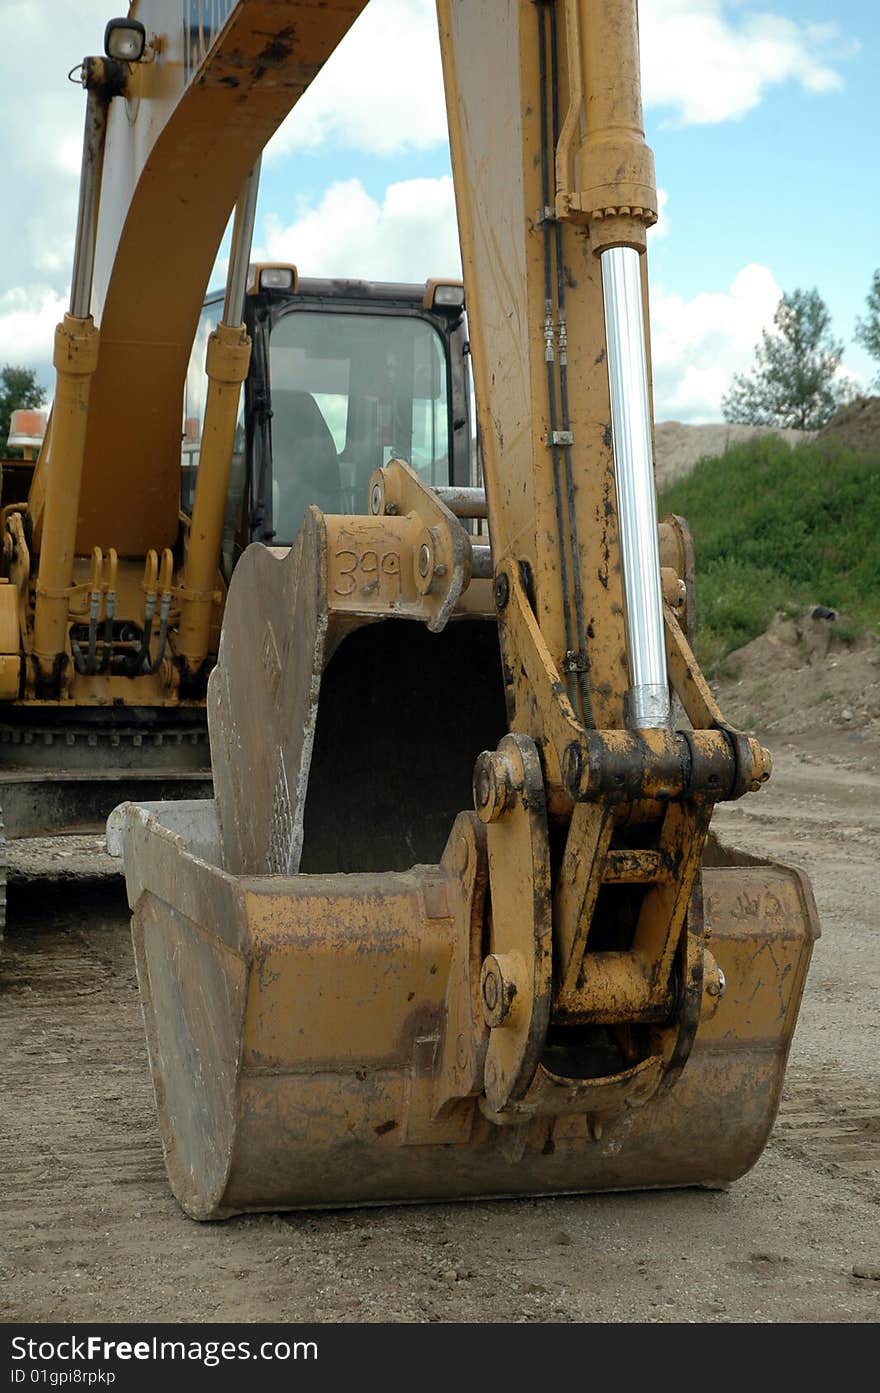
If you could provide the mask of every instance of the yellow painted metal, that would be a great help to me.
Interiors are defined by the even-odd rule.
[[[206,359],[208,387],[194,503],[183,576],[177,650],[193,675],[200,670],[209,654],[212,620],[218,604],[218,564],[240,396],[250,361],[251,342],[243,326],[233,327],[221,323],[209,338]]]
[[[98,361],[100,335],[91,318],[79,320],[68,314],[56,330],[54,356],[56,379],[48,482],[45,495],[40,560],[37,579],[32,650],[43,675],[49,677],[58,654],[65,652],[69,599],[68,592],[72,579],[78,511],[80,499],[91,388]]]
[[[614,828],[614,809],[607,803],[578,803],[573,811],[561,866],[557,877],[554,894],[554,907],[556,963],[556,980],[563,996],[575,989],[580,973],[596,902],[602,882],[602,864],[606,864]]]
[[[17,588],[12,582],[0,582],[0,700],[10,700],[18,696],[21,676],[20,645],[19,597]]]
[[[362,9],[366,0],[339,0],[318,6],[308,0],[226,0],[197,8],[198,21],[187,28],[180,0],[138,0],[137,15],[154,37],[155,59],[132,68],[128,96],[111,104],[97,240],[93,308],[105,344],[94,385],[88,424],[76,551],[88,555],[93,545],[114,545],[121,556],[144,556],[147,549],[174,545],[177,529],[182,387],[202,300],[222,233],[243,183],[259,153]]]
[[[644,139],[640,79],[637,7],[633,0],[565,0],[565,25],[569,80],[569,111],[563,124],[557,154],[556,212],[559,216],[581,218],[589,223],[593,251],[616,245],[627,245],[644,250],[646,228],[658,220],[653,156]]]
[[[725,996],[698,991],[699,1028],[686,1068],[671,1089],[650,1096],[657,1077],[635,1084],[631,1107],[621,1102],[616,1082],[555,1076],[556,1110],[537,1107],[505,1127],[483,1116],[477,1107],[485,1026],[470,1056],[463,1019],[448,1012],[449,995],[460,1000],[456,962],[467,961],[475,880],[461,851],[462,825],[456,822],[441,863],[395,874],[236,877],[221,869],[216,821],[210,804],[169,805],[158,815],[128,807],[126,864],[138,975],[165,1157],[172,1190],[193,1218],[219,1218],[245,1210],[348,1205],[426,1199],[728,1183],[754,1164],[772,1125],[817,923],[809,889],[798,873],[764,863],[742,868],[720,854],[703,875],[712,948],[726,979]],[[578,1105],[583,1086],[591,1089],[591,1111]],[[468,857],[480,856],[479,842],[469,842]],[[612,1095],[603,1112],[601,1090]]]
[[[0,659],[0,699],[10,700],[16,697],[20,691],[21,671],[21,661],[18,655],[2,655]]]
[[[464,529],[399,461],[374,475],[370,518],[326,517],[310,508],[292,549],[248,548],[230,585],[219,656],[207,693],[216,801],[121,812],[138,973],[169,1176],[181,1204],[199,1219],[262,1208],[728,1182],[755,1162],[772,1124],[813,941],[819,931],[809,888],[796,871],[721,855],[706,842],[713,803],[758,788],[770,769],[762,747],[723,722],[680,627],[691,619],[679,582],[690,567],[686,533],[672,521],[663,541],[669,672],[694,729],[635,732],[625,729],[626,649],[598,250],[611,245],[642,246],[656,211],[652,161],[641,130],[635,0],[437,1],[494,558],[500,670],[485,662],[485,622],[468,618],[471,547]],[[432,645],[469,636],[456,678],[414,671],[427,627]],[[508,719],[488,713],[490,748],[481,749],[468,718],[491,681],[503,691]],[[450,772],[456,760],[474,772],[475,819]],[[385,653],[395,654],[390,698],[379,695]],[[548,357],[568,371],[568,416],[561,373],[548,384]],[[434,840],[420,856],[413,849],[430,817]],[[401,819],[395,798],[414,797],[415,816]],[[345,827],[365,861],[350,866]]]
[[[549,847],[547,816],[542,774],[537,751],[530,740],[512,735],[505,737],[495,758],[508,765],[509,815],[488,820],[487,851],[493,898],[486,957],[481,974],[481,1007],[487,1024],[492,1024],[484,1065],[484,1086],[487,1112],[500,1114],[526,1094],[544,1051],[551,1007],[552,931]]]
[[[55,707],[71,711],[80,707],[126,705],[145,707],[177,708],[183,705],[202,704],[195,698],[182,702],[177,689],[178,669],[169,657],[157,673],[131,677],[102,672],[91,675],[68,670],[64,691],[57,697],[35,698],[32,692],[23,695],[18,704],[34,708]],[[134,560],[112,561],[112,548],[105,560],[101,583],[102,599],[100,631],[108,590],[114,591],[117,612],[144,621],[145,569],[143,562]],[[67,623],[87,624],[93,562],[90,558],[76,557],[68,595]],[[24,565],[19,564],[12,579],[18,596],[22,646],[27,654],[29,638],[27,630],[29,615],[27,597],[28,583],[26,546],[19,514],[14,514],[8,524],[14,529],[18,554],[24,558]],[[180,611],[179,602],[175,598],[170,611],[171,627],[177,626]],[[158,631],[158,618],[154,616],[153,630]]]
[[[11,655],[18,655],[20,647],[18,596],[16,587],[7,581],[0,581],[0,654]]]

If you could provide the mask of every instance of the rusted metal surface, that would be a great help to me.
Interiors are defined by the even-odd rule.
[[[706,924],[727,985],[722,999],[704,993],[702,1021],[690,1057],[674,1087],[641,1103],[653,1080],[640,1078],[627,1103],[581,1112],[576,1098],[591,1082],[561,1073],[559,1048],[547,1055],[547,1073],[566,1092],[551,1115],[539,1108],[511,1131],[482,1116],[476,1102],[479,1069],[461,1074],[457,1092],[438,1092],[438,1064],[455,1053],[462,1026],[446,1010],[460,933],[475,902],[461,880],[460,826],[455,826],[442,864],[382,875],[235,878],[219,868],[216,817],[211,803],[126,812],[126,866],[140,984],[166,1161],[174,1193],[188,1212],[202,1219],[247,1210],[421,1199],[725,1183],[743,1174],[761,1151],[774,1118],[799,1000],[817,926],[812,898],[798,873],[770,865],[724,865],[705,868]]]

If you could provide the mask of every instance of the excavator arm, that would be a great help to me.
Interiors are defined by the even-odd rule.
[[[401,460],[375,472],[365,517],[326,517],[313,508],[290,551],[249,548],[234,576],[208,702],[216,801],[175,809],[121,809],[114,823],[125,850],[139,976],[169,1173],[178,1199],[198,1218],[245,1209],[469,1195],[726,1183],[752,1165],[771,1128],[817,922],[809,888],[798,872],[721,853],[708,836],[714,804],[758,790],[771,768],[766,750],[723,720],[690,650],[689,539],[680,520],[656,521],[644,243],[657,211],[652,162],[641,127],[636,0],[437,0],[486,487],[484,499],[429,489]],[[487,511],[491,552],[467,524]]]

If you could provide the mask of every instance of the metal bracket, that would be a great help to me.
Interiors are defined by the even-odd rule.
[[[404,460],[394,459],[372,473],[369,488],[369,510],[372,518],[398,517],[409,523],[412,534],[412,578],[425,610],[428,627],[432,632],[439,632],[448,621],[462,593],[470,583],[473,563],[470,538],[452,511]]]
[[[543,774],[536,745],[524,735],[505,735],[494,754],[480,757],[475,775],[477,811],[487,824],[490,892],[492,911],[488,954],[483,964],[480,986],[484,1018],[491,1029],[484,1067],[484,1110],[495,1118],[524,1096],[535,1075],[545,1046],[551,1006],[552,924],[548,828]],[[481,770],[488,774],[484,787]]]

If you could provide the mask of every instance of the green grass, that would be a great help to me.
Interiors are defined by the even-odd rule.
[[[800,613],[806,605],[822,604],[845,611],[847,632],[839,635],[852,641],[865,627],[880,628],[880,452],[864,453],[842,446],[807,444],[792,450],[772,436],[730,449],[724,456],[701,460],[690,475],[662,491],[659,511],[683,514],[693,531],[696,553],[697,657],[708,673],[718,669],[727,654],[764,631],[777,612]]]

